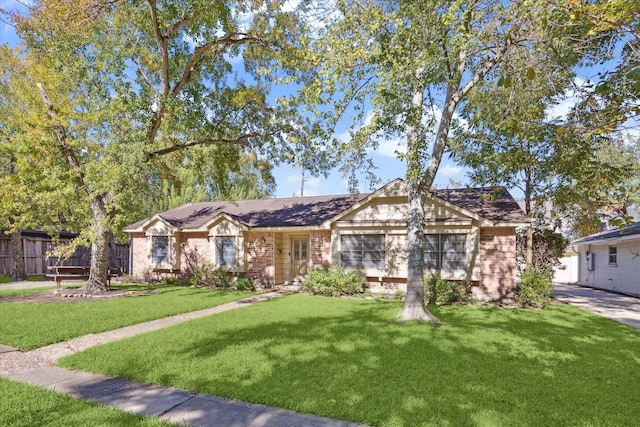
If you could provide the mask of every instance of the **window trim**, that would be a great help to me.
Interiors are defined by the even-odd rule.
[[[613,266],[617,265],[617,246],[608,245],[608,264]]]
[[[385,233],[364,233],[360,234],[340,234],[340,264],[342,267],[349,268],[372,270],[382,270],[386,268],[387,236]],[[381,239],[382,249],[370,250],[366,248],[374,245],[365,245],[364,239],[373,238]],[[356,249],[346,250],[344,242],[344,238],[354,239],[358,240]],[[379,263],[365,265],[366,258],[373,260],[377,259]],[[358,263],[346,263],[350,259],[360,260]],[[349,259],[345,259],[345,254],[353,255]],[[379,257],[372,257],[371,254],[379,253]]]
[[[214,260],[216,266],[225,267],[235,267],[238,263],[238,245],[237,236],[229,235],[215,235],[213,241],[214,239]],[[224,256],[224,245],[222,251],[220,251],[218,243],[219,239],[224,239],[233,243],[233,248],[234,252],[233,259],[233,263],[229,264],[225,262],[226,263],[220,263],[220,260],[225,261]],[[222,255],[222,258],[219,256]]]
[[[151,235],[151,260],[152,264],[157,266],[160,265],[169,265],[171,262],[171,236],[167,235]],[[166,255],[161,259],[156,258],[156,246],[155,242],[159,239],[166,239]]]
[[[425,233],[424,238],[423,256],[424,268],[425,270],[442,272],[443,271],[449,272],[458,271],[466,271],[468,266],[468,233]],[[463,251],[451,251],[445,249],[446,240],[442,237],[451,237],[456,236],[461,237],[462,241],[457,243],[464,243]],[[429,250],[428,236],[437,236],[437,240],[435,243],[436,250]],[[453,260],[446,259],[446,254],[462,254],[461,259]],[[456,263],[453,268],[443,268],[444,263]],[[436,267],[433,266],[433,259],[427,260],[427,255],[431,255],[432,259],[435,253],[436,261]]]

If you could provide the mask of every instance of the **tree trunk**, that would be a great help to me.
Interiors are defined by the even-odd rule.
[[[409,208],[407,228],[408,244],[408,257],[407,290],[405,298],[405,304],[399,320],[403,321],[418,320],[428,321],[439,326],[439,320],[425,308],[424,293],[424,261],[423,257],[424,227],[424,188],[420,184],[421,165],[420,160],[421,146],[420,131],[423,109],[423,95],[424,85],[423,81],[424,69],[420,68],[415,72],[416,83],[412,99],[412,110],[408,119],[407,132],[407,166],[408,200]]]
[[[108,249],[109,231],[105,225],[107,215],[102,196],[97,196],[92,200],[91,205],[94,233],[91,248],[90,271],[89,279],[86,286],[86,292],[90,294],[100,294],[108,291],[109,287],[107,282],[108,264]]]
[[[15,281],[22,281],[27,279],[26,268],[24,256],[24,251],[23,244],[20,231],[17,231],[11,234],[11,242],[13,262],[13,266],[12,279]]]
[[[530,168],[527,168],[525,174],[525,212],[528,217],[530,217],[532,212],[532,195],[531,172]],[[529,268],[532,267],[533,261],[533,233],[532,226],[528,225],[526,232],[526,240],[525,261],[526,265],[525,268]]]
[[[401,321],[418,320],[428,321],[439,326],[439,320],[425,308],[424,277],[424,262],[423,255],[424,251],[423,247],[424,237],[424,195],[420,187],[409,181],[408,184],[409,211],[407,228],[408,242],[408,259],[407,290],[405,300],[405,304],[400,319]]]

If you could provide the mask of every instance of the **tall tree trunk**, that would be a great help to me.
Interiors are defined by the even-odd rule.
[[[532,212],[532,195],[531,172],[530,168],[527,168],[525,174],[525,211],[526,215],[530,217]],[[526,232],[526,243],[525,258],[526,268],[532,267],[533,261],[533,233],[532,226],[528,225]]]
[[[422,189],[410,181],[408,183],[409,212],[407,228],[408,242],[408,257],[407,290],[404,307],[399,320],[405,321],[412,320],[425,320],[437,325],[440,324],[439,320],[425,308],[424,275],[424,197]]]
[[[91,203],[91,209],[93,222],[94,234],[91,248],[90,271],[89,279],[86,286],[87,293],[96,294],[107,292],[109,288],[107,281],[108,265],[108,249],[109,231],[106,226],[107,214],[102,196],[96,196]]]
[[[24,256],[24,249],[20,230],[11,234],[11,243],[13,262],[13,266],[12,279],[15,281],[21,281],[27,279],[26,268]]]
[[[412,110],[408,119],[407,134],[407,162],[408,202],[409,206],[407,230],[408,242],[408,256],[407,289],[404,307],[400,317],[400,321],[419,320],[428,321],[435,324],[440,324],[437,318],[426,309],[424,298],[424,251],[423,247],[424,237],[424,201],[425,193],[424,188],[420,184],[421,167],[420,162],[421,143],[420,138],[420,130],[423,108],[423,95],[424,85],[423,81],[424,69],[420,68],[416,72],[416,83],[412,99]]]

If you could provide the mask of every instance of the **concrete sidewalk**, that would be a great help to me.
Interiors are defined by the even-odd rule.
[[[126,411],[158,417],[171,422],[196,426],[244,426],[249,427],[282,426],[320,427],[359,426],[350,422],[318,417],[260,405],[228,400],[209,395],[197,394],[183,390],[148,384],[84,372],[70,370],[54,366],[59,358],[102,344],[163,328],[194,319],[283,296],[283,292],[271,292],[206,309],[142,323],[98,334],[91,334],[26,352],[22,352],[0,344],[0,376],[41,386],[79,398],[114,406]]]
[[[632,297],[596,289],[563,283],[554,283],[553,287],[552,296],[561,301],[609,318],[635,328],[640,329],[640,298]]]
[[[357,427],[357,424],[289,411],[260,405],[228,400],[209,395],[195,394],[184,390],[142,383],[84,372],[74,371],[52,366],[48,366],[17,374],[9,375],[11,379],[38,385],[79,398],[114,406],[126,411],[152,416],[175,423],[197,426],[217,427],[228,426],[259,427],[271,426],[330,427]]]

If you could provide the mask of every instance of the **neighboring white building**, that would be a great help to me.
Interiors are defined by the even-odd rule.
[[[621,229],[611,230],[574,240],[572,244],[577,247],[579,264],[578,271],[578,285],[613,291],[630,295],[640,296],[640,222],[636,222]]]

